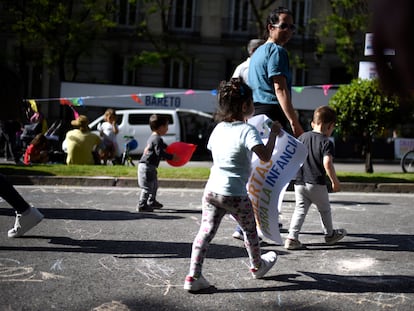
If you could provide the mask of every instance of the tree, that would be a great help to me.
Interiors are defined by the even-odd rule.
[[[92,43],[98,38],[101,33],[106,32],[108,28],[115,26],[112,20],[113,8],[111,0],[67,0],[63,1],[45,0],[5,0],[5,7],[10,18],[11,28],[18,36],[20,52],[17,58],[22,67],[30,63],[41,66],[45,64],[50,71],[58,70],[60,81],[75,81],[78,71],[77,66],[79,58],[93,47]]]
[[[372,157],[372,141],[375,136],[382,133],[386,129],[395,126],[398,110],[399,112],[399,101],[397,97],[384,95],[379,86],[378,80],[373,80],[353,79],[349,85],[342,85],[331,99],[329,103],[337,112],[337,125],[341,136],[346,137],[352,135],[364,137],[365,170],[368,174],[373,172]]]
[[[322,38],[334,38],[336,51],[338,56],[345,66],[348,73],[355,77],[357,76],[358,63],[363,54],[363,38],[368,29],[370,17],[369,4],[369,0],[331,0],[330,3],[332,10],[332,14],[323,17],[312,22],[316,25],[322,25],[317,35],[321,39],[318,48],[318,54],[322,55],[325,51],[327,44]]]

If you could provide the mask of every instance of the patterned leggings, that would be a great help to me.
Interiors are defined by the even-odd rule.
[[[199,231],[194,240],[192,247],[191,261],[189,275],[197,278],[201,275],[203,262],[206,256],[206,253],[210,243],[214,237],[217,231],[222,219],[226,213],[230,213],[237,221],[243,230],[245,245],[249,257],[251,268],[255,268],[259,267],[261,260],[261,253],[254,215],[250,199],[246,196],[225,196],[210,192],[206,192],[203,197],[202,218]]]

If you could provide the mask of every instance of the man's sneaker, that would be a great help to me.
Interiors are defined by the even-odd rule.
[[[141,205],[142,204],[138,204],[137,209],[138,212],[153,212],[154,210],[152,206],[148,206],[147,204]]]
[[[342,239],[347,235],[347,231],[344,229],[335,229],[337,230],[333,230],[333,232],[331,236],[325,236],[325,240],[326,244],[331,245],[335,244],[337,242]]]
[[[253,278],[258,279],[262,278],[273,266],[276,263],[277,259],[277,255],[275,252],[271,251],[261,256],[261,264],[259,268],[258,269],[252,268],[251,271]]]
[[[157,201],[154,201],[150,206],[155,209],[161,209],[163,206],[163,204]]]
[[[195,292],[193,291],[198,291],[200,290],[209,288],[211,286],[209,282],[201,275],[197,278],[195,278],[191,276],[186,276],[185,280],[184,287],[185,290]]]
[[[16,238],[21,236],[28,231],[38,224],[44,217],[39,211],[39,210],[34,207],[30,207],[29,209],[21,214],[16,213],[16,218],[14,228],[10,229],[8,232],[8,237],[11,238]]]
[[[306,246],[302,244],[299,240],[291,239],[287,238],[285,241],[284,247],[289,250],[295,250],[306,249]]]
[[[236,230],[232,235],[232,237],[239,240],[244,241],[244,237],[243,233],[240,232]]]

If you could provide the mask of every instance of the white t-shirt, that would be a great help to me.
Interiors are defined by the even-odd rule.
[[[237,66],[232,76],[232,78],[237,78],[241,77],[246,84],[248,84],[248,73],[250,61],[250,57],[243,62]]]
[[[251,172],[252,147],[263,143],[257,130],[253,125],[239,121],[237,122],[220,122],[213,131],[210,137],[207,147],[212,153],[213,161],[213,165],[211,169],[209,179],[206,186],[206,190],[214,192],[218,194],[229,196],[243,196],[247,195],[246,185]]]
[[[104,122],[98,126],[98,130],[102,132],[104,135],[103,140],[104,138],[104,143],[105,141],[109,141],[113,144],[115,151],[116,156],[120,156],[120,152],[119,147],[117,143],[116,135],[113,130],[113,126],[111,123],[107,122]]]

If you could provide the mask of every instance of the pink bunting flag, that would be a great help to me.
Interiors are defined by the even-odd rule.
[[[77,111],[72,107],[74,106],[70,106],[71,110],[72,109],[75,121],[77,118],[78,120],[79,115]]]
[[[190,89],[186,91],[185,94],[186,95],[191,95],[195,94],[195,91],[191,89]]]
[[[328,91],[332,85],[333,84],[326,84],[328,85],[324,85],[322,86],[324,93],[325,97],[326,96],[328,95]]]

